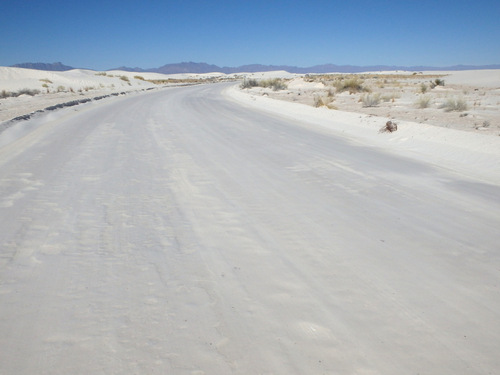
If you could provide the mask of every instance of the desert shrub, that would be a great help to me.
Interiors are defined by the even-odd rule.
[[[134,79],[136,79],[144,81],[145,80],[144,77],[136,75],[135,77],[134,75]]]
[[[267,88],[271,88],[275,91],[287,89],[287,85],[286,84],[282,79],[278,78],[274,78],[274,79],[261,80],[258,85],[261,87]]]
[[[94,74],[97,76],[107,76],[107,73],[105,72],[99,72]]]
[[[361,100],[362,104],[363,102],[363,107],[372,107],[377,106],[380,102],[381,99],[380,94],[376,94],[372,95],[373,94],[365,94],[367,95],[362,95]]]
[[[39,79],[39,81],[44,82],[50,84],[54,83],[48,79]]]
[[[457,98],[459,99],[449,99],[438,108],[443,109],[447,112],[455,111],[459,112],[467,110],[468,108],[466,101],[462,98]]]
[[[356,76],[347,78],[341,78],[334,82],[333,85],[336,89],[337,92],[349,91],[350,94],[358,92],[364,92],[370,90],[363,86],[364,81]]]
[[[426,95],[423,95],[419,97],[419,99],[415,102],[416,107],[421,109],[428,108],[430,104],[431,100],[430,96]]]
[[[16,96],[16,97],[21,95],[25,95],[34,96],[41,93],[39,92],[41,91],[34,89],[29,89],[26,88],[22,89],[13,94],[12,96]]]
[[[129,82],[129,78],[127,76],[123,75],[119,77],[121,78],[120,79],[126,82]]]
[[[247,79],[245,78],[240,86],[243,89],[251,88],[253,87],[257,87],[258,85],[258,83],[256,79]]]
[[[319,95],[316,95],[314,98],[314,107],[318,108],[319,107],[325,106],[331,109],[333,109],[336,107],[332,104],[334,100],[333,97],[329,96],[324,97]]]
[[[271,88],[275,91],[287,89],[287,85],[285,81],[283,79],[277,78],[273,78],[275,79],[271,79],[256,81],[258,80],[252,79],[244,79],[244,80],[240,86],[241,89],[256,87]]]
[[[57,87],[57,92],[61,92],[65,91],[65,87],[61,85]]]
[[[424,83],[423,82],[420,86],[420,91],[423,95],[424,94],[428,91],[428,88],[426,84]]]
[[[441,79],[437,78],[433,81],[431,81],[430,85],[431,89],[435,88],[437,86],[443,86],[445,85],[445,81]]]

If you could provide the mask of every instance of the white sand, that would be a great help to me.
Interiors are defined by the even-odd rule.
[[[101,72],[97,71],[77,69],[61,72],[55,72],[9,67],[0,67],[0,92],[16,92],[23,89],[37,90],[41,92],[35,96],[23,95],[15,97],[0,98],[0,122],[4,121],[61,103],[87,98],[123,92],[134,92],[157,88],[160,86],[146,80],[187,80],[192,79],[201,80],[213,80],[221,77],[225,78],[224,74],[219,73],[199,74],[179,74],[167,75],[158,73],[114,71]]]
[[[0,140],[13,136],[0,147],[0,374],[86,375],[91,374],[267,374],[426,375],[493,374],[500,368],[499,284],[498,230],[500,223],[499,137],[401,121],[397,133],[377,133],[385,118],[313,107],[243,93],[234,85],[202,85],[120,97],[50,113],[16,124],[0,134]]]
[[[389,118],[395,122],[406,121],[496,136],[500,136],[500,70],[441,72],[381,72],[363,73],[351,75],[341,74],[300,76],[287,81],[289,87],[285,90],[274,91],[270,88],[256,87],[244,91],[255,96],[267,96],[277,99],[311,105],[323,104],[332,109]],[[349,90],[337,92],[336,84],[340,79],[348,80],[355,76],[362,85],[362,90],[351,92]],[[445,107],[449,102],[460,103],[463,108],[448,111]],[[375,104],[366,106],[364,98],[377,98]],[[444,86],[438,85],[432,89],[435,78],[445,82]]]
[[[315,108],[308,105],[281,100],[276,100],[260,93],[253,95],[246,90],[240,90],[237,85],[227,90],[228,97],[255,108],[321,126],[335,133],[342,133],[394,152],[404,154],[416,154],[430,163],[434,160],[449,168],[462,170],[464,173],[496,183],[500,183],[500,137],[479,133],[475,133],[407,121],[398,121],[398,131],[391,133],[378,133],[390,118],[375,116],[359,113],[331,110],[324,107],[320,108]]]

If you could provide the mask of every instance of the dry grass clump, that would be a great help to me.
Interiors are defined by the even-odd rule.
[[[367,87],[363,86],[364,80],[363,80],[357,76],[351,76],[347,78],[341,77],[333,82],[333,85],[336,89],[337,94],[341,92],[347,91],[351,94],[359,92],[368,92],[370,91]]]
[[[259,86],[266,88],[272,88],[274,91],[283,90],[287,89],[287,85],[283,79],[279,78],[273,78],[275,79],[271,79],[263,80],[259,82]]]
[[[334,100],[333,96],[324,96],[316,95],[314,98],[314,107],[318,108],[324,106],[330,109],[336,109],[336,106],[332,104]]]
[[[40,90],[24,88],[25,89],[21,89],[16,92],[11,92],[4,90],[3,89],[0,93],[0,98],[4,99],[6,98],[13,97],[17,97],[22,95],[26,95],[33,96],[40,94]]]
[[[467,110],[468,108],[466,101],[462,98],[451,98],[453,99],[449,99],[438,108],[443,109],[447,112],[455,111],[460,112]]]
[[[417,108],[423,109],[429,107],[431,103],[431,97],[428,95],[421,95],[418,99],[415,104]]]
[[[360,100],[363,104],[363,107],[374,107],[380,104],[381,99],[381,95],[377,93],[378,94],[363,94],[360,99]]]
[[[255,79],[245,79],[239,87],[243,89],[256,87],[271,88],[275,91],[284,90],[288,87],[284,79],[278,78],[273,78],[275,79],[271,79],[261,80],[259,81]]]

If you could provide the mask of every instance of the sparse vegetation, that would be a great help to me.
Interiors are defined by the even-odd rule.
[[[421,109],[428,108],[431,102],[431,97],[428,95],[421,95],[417,101],[416,102],[416,107]]]
[[[40,90],[24,88],[25,89],[21,89],[16,92],[11,92],[4,90],[3,89],[0,93],[0,98],[5,99],[5,98],[14,97],[18,97],[22,95],[26,95],[33,96],[40,94]]]
[[[123,75],[119,77],[121,78],[120,79],[124,81],[129,83],[129,78],[127,76]]]
[[[337,93],[347,91],[351,94],[359,92],[366,92],[371,90],[363,86],[364,81],[357,76],[352,76],[348,78],[341,78],[335,81],[333,85],[336,89]]]
[[[430,85],[431,89],[433,89],[438,86],[443,86],[445,85],[445,81],[439,78],[437,78],[433,81],[431,81]]]
[[[44,82],[47,84],[52,84],[53,82],[48,79],[44,78],[45,79],[39,79],[39,81]]]
[[[18,92],[13,95],[13,96],[17,96],[24,95],[34,96],[38,94],[40,94],[40,90],[34,89],[29,89],[25,88],[18,91]]]
[[[257,87],[258,85],[258,83],[256,79],[247,79],[245,78],[242,83],[241,82],[240,88],[245,89],[251,88],[253,87]]]
[[[425,83],[421,83],[420,87],[420,91],[423,95],[424,94],[428,91],[428,87]]]
[[[275,79],[271,79],[261,80],[259,81],[255,79],[244,79],[244,80],[240,86],[243,89],[255,87],[271,88],[274,90],[272,91],[277,91],[287,89],[287,85],[285,81],[283,79],[279,78],[273,78]]]
[[[438,108],[443,109],[447,112],[455,111],[460,112],[467,110],[468,108],[466,101],[462,98],[451,98],[453,99],[449,99]]]
[[[259,86],[266,88],[272,88],[274,92],[275,91],[283,90],[287,89],[287,85],[282,78],[275,78],[273,79],[263,80],[259,82]]]
[[[99,72],[94,74],[97,76],[107,76],[107,73],[105,72]]]
[[[381,100],[384,102],[392,102],[394,103],[397,98],[400,98],[400,95],[396,93],[392,93],[388,95],[385,95],[381,96]]]
[[[327,96],[325,97],[323,96],[318,95],[314,97],[314,107],[316,107],[316,108],[324,106],[330,109],[336,109],[336,107],[332,104],[334,100],[335,99],[331,96]]]
[[[134,75],[134,79],[136,79],[140,80],[145,81],[144,77],[136,75],[135,77]]]
[[[381,97],[380,94],[376,93],[378,94],[365,94],[361,96],[360,100],[363,104],[363,107],[374,107],[380,104]]]

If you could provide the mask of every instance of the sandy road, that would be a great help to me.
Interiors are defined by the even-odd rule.
[[[311,126],[245,108],[226,100],[221,94],[224,84],[164,90],[69,110],[62,116],[47,120],[30,133],[0,149],[0,375],[29,374],[496,374],[500,368],[500,265],[499,249],[500,203],[498,186],[482,184],[445,169],[393,155]]]

